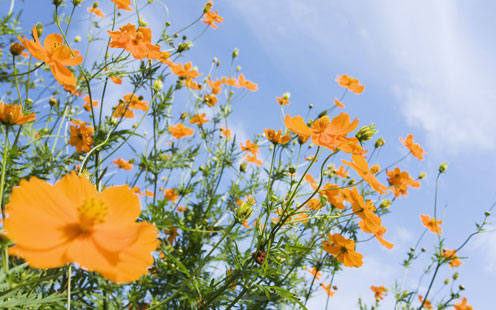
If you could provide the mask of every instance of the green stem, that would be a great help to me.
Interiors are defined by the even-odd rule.
[[[195,277],[196,275],[206,263],[211,254],[212,254],[223,241],[231,231],[237,223],[236,221],[230,225],[221,238],[213,247],[205,257],[199,265],[193,272],[187,281],[185,281],[181,287],[173,294],[169,297],[161,302],[148,308],[148,310],[151,310],[165,304],[177,296],[187,285],[187,284],[191,282],[191,278]]]
[[[17,76],[15,75],[16,73],[15,56],[13,56],[13,62],[14,80],[15,84],[19,99],[21,106],[23,106],[23,102],[19,88],[18,83]]]
[[[4,196],[5,178],[7,167],[8,152],[9,148],[8,144],[8,127],[5,127],[5,133],[4,150],[2,160],[2,168],[0,180],[0,200],[2,215],[2,220],[5,221],[5,207],[3,201]]]
[[[67,310],[70,310],[71,306],[71,276],[72,266],[73,265],[69,264],[68,273],[68,286],[67,303]]]

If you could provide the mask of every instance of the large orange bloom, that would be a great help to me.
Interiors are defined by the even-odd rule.
[[[348,133],[354,130],[358,125],[358,120],[356,119],[351,123],[349,115],[343,112],[337,116],[331,121],[327,115],[318,119],[313,122],[311,127],[308,127],[301,116],[290,117],[290,115],[286,115],[284,123],[289,130],[301,136],[312,137],[312,143],[321,146],[329,148],[334,151],[336,147],[339,147],[343,144],[348,144],[349,142],[346,137]]]
[[[26,115],[23,114],[21,105],[14,105],[6,104],[2,101],[0,101],[0,123],[7,125],[21,125],[35,120],[35,113],[33,113]]]
[[[386,171],[388,177],[388,182],[396,198],[401,195],[407,196],[408,185],[414,188],[420,188],[420,183],[415,181],[406,171],[402,171],[397,167],[392,171]]]
[[[361,155],[357,155],[353,154],[352,157],[352,162],[342,160],[342,163],[349,166],[355,170],[363,179],[363,180],[369,184],[371,188],[381,194],[385,194],[387,192],[388,188],[379,182],[372,172],[366,160]]]
[[[467,299],[468,298],[464,297],[461,302],[453,306],[455,310],[473,310],[473,307],[469,305],[467,305]]]
[[[349,75],[344,74],[341,76],[337,76],[336,79],[337,83],[338,81],[338,85],[344,87],[353,92],[357,94],[361,94],[364,90],[364,86],[360,84],[359,80],[356,79],[348,76]]]
[[[117,8],[120,9],[132,12],[132,10],[130,6],[131,4],[130,0],[110,0],[115,3]]]
[[[86,177],[72,172],[53,185],[34,177],[27,181],[21,180],[19,187],[13,189],[10,201],[6,207],[8,216],[5,221],[7,236],[16,244],[8,250],[10,254],[21,257],[33,267],[42,269],[61,267],[69,263],[76,263],[89,271],[96,271],[109,280],[119,283],[131,282],[140,278],[153,263],[152,251],[158,246],[157,233],[154,225],[146,222],[139,223],[135,222],[140,213],[140,204],[138,196],[127,186],[112,186],[99,193]]]
[[[34,41],[29,40],[25,37],[17,37],[21,42],[29,51],[34,58],[41,60],[50,66],[50,69],[56,80],[67,89],[74,90],[76,87],[76,80],[73,73],[65,66],[75,66],[81,64],[83,57],[79,56],[79,52],[75,50],[71,50],[68,46],[64,45],[64,42],[62,36],[55,34],[50,34],[45,38],[43,47],[41,44],[37,32],[36,27],[33,27],[32,34],[33,32]]]
[[[443,221],[441,220],[437,220],[434,218],[429,217],[431,216],[421,214],[421,219],[424,226],[432,232],[440,235],[442,231],[442,229],[441,225]]]
[[[265,136],[266,136],[268,140],[277,145],[278,144],[286,144],[290,141],[292,137],[288,134],[284,135],[282,135],[282,130],[278,130],[277,133],[275,130],[271,129],[264,129]]]
[[[414,135],[410,134],[405,138],[404,142],[403,139],[401,137],[399,138],[400,142],[406,146],[409,149],[413,156],[421,160],[423,160],[423,155],[427,153],[422,149],[419,144],[415,144],[413,141],[413,136]]]
[[[334,256],[347,267],[360,267],[363,263],[363,255],[355,251],[355,242],[352,240],[344,238],[342,235],[338,234],[331,235],[329,232],[328,236],[330,240],[328,241],[323,241],[323,246],[325,251],[332,254]]]
[[[112,40],[109,45],[111,48],[123,48],[130,53],[137,59],[142,59],[146,57],[150,59],[157,59],[161,57],[160,47],[151,43],[152,35],[150,28],[138,28],[138,31],[133,24],[129,23],[122,27],[119,27],[120,31],[108,31],[109,34]]]

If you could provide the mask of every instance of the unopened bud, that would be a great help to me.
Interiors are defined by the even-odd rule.
[[[299,135],[298,138],[298,142],[300,145],[304,144],[308,141],[309,137],[310,136],[305,136]]]
[[[447,277],[444,282],[445,285],[448,285],[450,281],[449,277],[448,279]]]
[[[426,177],[426,173],[424,172],[423,172],[419,174],[418,179],[420,179],[420,180],[425,178]]]
[[[244,163],[241,163],[239,168],[240,172],[244,172],[242,173],[246,172],[247,166],[246,162],[242,162]]]
[[[32,105],[33,104],[33,100],[29,98],[28,97],[25,101],[26,105]]]
[[[485,214],[486,217],[489,217],[491,215],[490,211],[486,211]]]
[[[361,142],[367,141],[370,140],[377,131],[376,127],[374,123],[371,123],[370,125],[360,128],[358,132],[356,133],[355,137]]]
[[[292,174],[296,172],[296,167],[293,165],[292,165],[288,168],[288,172]]]
[[[382,138],[378,138],[375,143],[374,145],[376,149],[377,148],[381,147],[385,144],[385,140],[381,137]]]
[[[235,48],[232,53],[232,58],[235,59],[239,54],[239,49],[237,48]]]
[[[424,252],[427,250],[425,248],[421,248],[421,251]]]
[[[412,246],[410,249],[411,252],[414,252],[415,250],[414,246],[413,248]]]
[[[10,53],[14,56],[16,56],[21,55],[25,48],[22,44],[15,42],[10,45]]]
[[[192,46],[193,48],[193,42],[191,41],[187,41],[179,44],[177,48],[177,52],[180,53],[184,51],[189,50]]]
[[[391,201],[389,199],[385,199],[380,203],[380,207],[383,208],[389,208],[391,205]]]
[[[156,80],[155,80],[153,85],[153,89],[157,92],[161,91],[163,88],[163,84],[162,80],[158,79]]]
[[[466,289],[465,288],[463,285],[459,285],[459,289],[462,291]]]
[[[145,27],[149,24],[140,16],[138,20],[138,23],[139,27]]]
[[[205,13],[209,12],[213,5],[213,2],[211,1],[207,1],[205,5],[203,11]]]
[[[74,0],[72,1],[74,6],[76,6],[82,3],[84,0]]]
[[[53,0],[53,4],[58,7],[59,6],[63,3],[63,0]]]
[[[58,104],[58,99],[54,97],[50,97],[49,100],[50,107],[51,106],[53,106]]]
[[[238,65],[236,68],[236,72],[240,72],[242,68],[240,68],[242,67]]]
[[[314,105],[313,107],[313,104],[311,104],[307,107],[310,109],[313,109]]]
[[[236,211],[236,218],[239,222],[243,222],[250,217],[253,211],[253,205],[255,204],[255,200],[254,199],[250,197],[244,202],[240,205]]]
[[[439,167],[439,173],[444,173],[446,171],[447,167],[447,162],[443,162]]]
[[[92,6],[93,8],[97,8],[99,6],[99,2],[95,1]]]
[[[74,40],[76,43],[81,41],[81,37],[78,35],[76,36],[75,36]]]
[[[457,280],[459,276],[459,273],[457,272],[455,272],[452,277],[454,280]]]
[[[327,110],[323,110],[325,111],[320,112],[318,116],[318,118],[320,118],[327,115]]]
[[[38,23],[35,25],[38,37],[41,37],[44,31],[44,26],[40,23]]]

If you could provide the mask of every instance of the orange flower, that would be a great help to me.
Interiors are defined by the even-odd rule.
[[[238,78],[238,81],[236,85],[233,86],[239,87],[243,87],[251,91],[256,91],[258,90],[258,86],[257,84],[250,81],[246,80],[243,74],[240,74]]]
[[[332,170],[334,174],[335,174],[343,178],[347,178],[348,176],[348,170],[344,170],[344,166],[341,166],[337,169],[339,170],[334,169]]]
[[[426,154],[423,149],[423,148],[420,147],[419,144],[414,144],[413,141],[413,136],[414,135],[410,134],[405,138],[404,142],[403,139],[401,137],[399,138],[400,142],[406,146],[409,149],[413,156],[421,160],[423,160],[423,155]]]
[[[375,294],[375,299],[378,300],[383,300],[384,296],[387,295],[386,291],[388,290],[383,286],[382,285],[378,287],[372,285],[370,288]]]
[[[320,199],[316,198],[312,198],[305,206],[309,208],[311,210],[318,210],[322,208],[322,206],[320,202]]]
[[[93,145],[93,140],[92,135],[94,131],[94,127],[90,126],[86,127],[87,123],[79,121],[71,121],[69,145],[76,147],[76,151],[79,153],[87,152],[91,150],[91,146]]]
[[[98,101],[96,100],[91,100],[91,102],[90,103],[90,98],[87,94],[83,99],[85,102],[85,104],[83,106],[84,110],[89,111],[91,111],[91,105],[93,105],[93,107],[97,107],[98,105]]]
[[[120,31],[107,31],[112,40],[109,45],[111,48],[123,48],[127,51],[132,54],[134,58],[139,59],[147,58],[150,59],[156,59],[161,56],[160,47],[151,43],[152,35],[150,28],[138,28],[138,31],[133,24],[129,23],[122,27],[119,27]]]
[[[101,10],[97,8],[93,7],[86,9],[91,13],[92,13],[101,18],[104,18],[105,16]]]
[[[217,29],[217,25],[213,23],[215,23],[215,22],[219,23],[223,22],[223,18],[222,17],[218,15],[218,10],[214,11],[216,12],[211,11],[211,8],[214,2],[210,1],[206,4],[204,11],[204,16],[203,14],[204,19],[202,19],[202,22],[209,25],[214,29]]]
[[[120,118],[118,117],[134,118],[134,114],[133,109],[145,111],[149,110],[148,109],[148,101],[143,101],[141,96],[137,96],[131,93],[123,96],[125,97],[120,100],[111,117]]]
[[[285,93],[280,97],[276,97],[277,102],[282,106],[291,104],[290,103],[289,99],[290,97],[290,93]]]
[[[21,42],[29,51],[33,57],[42,61],[49,65],[54,78],[67,89],[74,92],[76,88],[76,80],[73,73],[65,66],[75,66],[81,64],[83,57],[79,56],[79,52],[71,49],[65,45],[62,36],[55,34],[50,34],[45,38],[43,47],[40,43],[37,32],[36,27],[33,27],[32,33],[35,41],[28,40],[24,37],[17,37]]]
[[[424,305],[425,308],[428,309],[433,309],[433,306],[432,306],[430,301],[426,299]],[[423,299],[422,295],[418,295],[419,300],[422,304],[424,302]]]
[[[21,105],[14,105],[6,104],[2,101],[0,101],[0,123],[1,123],[7,126],[16,124],[17,125],[22,125],[35,120],[35,113],[31,113],[27,115],[23,114]]]
[[[170,127],[169,126],[169,131],[172,135],[174,138],[179,139],[185,137],[191,136],[194,134],[195,130],[190,128],[185,127],[182,123],[180,123],[174,126]]]
[[[120,157],[112,162],[118,166],[118,168],[126,170],[131,170],[133,167],[132,163],[129,163],[131,162],[125,160],[121,157]]]
[[[243,151],[249,152],[255,156],[259,154],[260,154],[259,147],[256,143],[252,143],[250,140],[246,140],[245,145],[244,147],[242,143],[240,143],[241,149]]]
[[[179,195],[176,189],[166,189],[164,192],[164,198],[165,198],[169,201],[173,201],[171,202],[175,203],[178,201],[179,197]]]
[[[33,267],[43,269],[61,267],[69,263],[76,263],[87,270],[99,272],[103,277],[118,283],[125,283],[138,280],[154,262],[151,253],[158,245],[156,227],[148,222],[135,223],[141,211],[139,199],[128,186],[112,186],[99,193],[85,175],[79,176],[73,171],[53,185],[34,177],[27,181],[22,179],[18,187],[14,188],[6,209],[8,216],[4,223],[8,237],[16,244],[8,250],[10,254],[21,257]]]
[[[216,96],[212,93],[213,94],[205,94],[203,99],[204,100],[202,101],[210,107],[216,106],[215,105],[218,100]]]
[[[467,305],[467,299],[468,298],[464,297],[461,302],[453,306],[455,310],[473,310],[473,307],[469,305]]]
[[[191,117],[190,122],[192,124],[198,124],[196,125],[200,126],[205,123],[209,122],[209,120],[205,119],[206,115],[206,113],[202,113],[204,114],[196,114]]]
[[[251,225],[249,225],[248,220],[249,219],[247,219],[242,222],[244,223],[241,223],[243,227],[247,228],[247,229],[251,228]]]
[[[266,136],[269,141],[276,145],[279,144],[286,144],[290,141],[292,137],[288,134],[284,135],[282,135],[282,130],[278,130],[277,133],[275,130],[271,129],[264,129],[265,136]]]
[[[179,235],[177,231],[178,228],[176,227],[171,227],[173,228],[167,229],[163,232],[169,237],[167,239],[170,244],[173,244],[176,240]]]
[[[352,162],[349,162],[342,159],[342,163],[354,169],[359,176],[363,178],[363,180],[369,184],[371,188],[381,194],[385,194],[387,192],[388,188],[379,182],[371,171],[367,162],[361,155],[357,155],[353,154],[352,157]]]
[[[320,285],[326,292],[329,297],[333,297],[335,293],[335,291],[332,291],[331,288],[331,284],[330,282],[327,286],[325,285],[323,284],[325,283],[320,283]]]
[[[114,84],[121,85],[122,83],[122,79],[116,76],[112,75],[111,74],[110,78]]]
[[[364,90],[364,86],[359,84],[359,82],[357,79],[347,76],[349,75],[344,74],[341,76],[337,76],[336,79],[337,83],[338,81],[338,85],[344,87],[353,92],[357,94],[361,94]]]
[[[322,272],[319,271],[318,272],[314,266],[312,269],[306,268],[305,270],[309,272],[312,276],[314,276],[317,281],[319,281],[321,276],[322,276]]]
[[[343,103],[336,98],[334,98],[334,102],[336,106],[340,108],[344,108],[345,107]]]
[[[257,155],[251,156],[253,155],[248,155],[244,157],[244,160],[247,162],[255,164],[259,166],[262,166],[263,164],[263,162],[259,160],[256,156]]]
[[[128,11],[132,11],[132,9],[130,7],[131,3],[130,0],[110,0],[115,3],[117,8],[120,9]]]
[[[355,242],[349,239],[344,238],[342,235],[338,234],[331,235],[329,232],[328,236],[330,240],[328,241],[323,241],[324,250],[334,256],[347,267],[359,267],[363,264],[362,259],[363,259],[363,255],[359,253],[355,252]]]
[[[208,82],[208,84],[212,91],[212,94],[217,95],[221,93],[221,85],[223,84],[221,80],[217,80],[214,82],[213,80],[209,79]]]
[[[177,209],[178,212],[184,212],[187,208],[184,206],[178,206]]]
[[[322,195],[326,196],[329,202],[335,207],[342,210],[346,208],[345,207],[343,203],[344,201],[344,197],[341,190],[338,185],[335,185],[331,183],[327,183],[319,190],[319,194]]]
[[[441,253],[442,256],[449,260],[449,264],[450,268],[452,268],[459,267],[462,263],[458,258],[458,257],[456,254],[456,249],[451,250],[445,249],[443,249],[443,250]]]
[[[202,74],[197,72],[197,69],[193,68],[193,66],[191,62],[189,62],[183,65],[182,63],[176,64],[175,64],[171,62],[169,63],[168,63],[171,70],[171,72],[179,77],[187,79],[189,78],[193,79],[201,75]]]
[[[356,119],[351,123],[349,115],[343,112],[337,116],[331,121],[327,115],[315,120],[312,124],[311,128],[306,125],[301,116],[291,117],[290,115],[286,115],[284,123],[289,130],[301,136],[312,137],[312,142],[317,145],[327,147],[334,151],[336,147],[340,147],[344,143],[348,142],[346,137],[348,133],[355,129],[358,125],[358,120]]]
[[[381,219],[374,213],[375,209],[373,203],[369,200],[364,202],[363,198],[358,191],[356,187],[355,187],[349,192],[352,203],[352,207],[353,213],[357,215],[363,222],[360,226],[365,232],[372,233],[378,231],[381,226]]]
[[[391,171],[385,171],[389,177],[388,182],[396,198],[402,195],[407,196],[408,185],[415,188],[419,188],[420,186],[419,182],[417,182],[412,178],[410,176],[406,171],[401,172],[398,167]]]
[[[426,215],[421,214],[421,219],[424,226],[434,233],[441,234],[442,230],[441,225],[443,221],[441,220],[437,220]]]
[[[230,129],[227,129],[225,125],[223,125],[220,130],[222,135],[228,140],[231,138],[232,134]]]

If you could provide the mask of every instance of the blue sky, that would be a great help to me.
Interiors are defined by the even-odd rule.
[[[478,221],[496,198],[496,192],[492,175],[496,170],[495,106],[496,92],[496,68],[493,54],[496,46],[494,10],[496,3],[482,0],[466,1],[401,1],[255,0],[240,1],[216,0],[213,6],[224,19],[217,30],[209,30],[194,42],[195,46],[183,61],[192,60],[202,73],[208,71],[213,56],[220,58],[226,73],[233,48],[240,48],[238,63],[247,78],[259,84],[260,91],[246,94],[236,105],[231,128],[243,141],[266,128],[283,128],[276,97],[287,91],[291,93],[291,105],[286,108],[286,113],[305,115],[307,106],[313,103],[317,112],[331,106],[333,98],[341,95],[343,91],[334,81],[337,75],[348,74],[359,79],[366,87],[362,95],[346,95],[344,112],[360,119],[361,126],[374,121],[387,143],[378,161],[383,167],[405,155],[405,149],[397,140],[411,132],[428,153],[423,161],[408,157],[400,166],[414,175],[425,171],[427,176],[419,190],[410,189],[408,198],[402,198],[393,207],[393,213],[384,219],[389,238],[397,246],[389,252],[374,242],[359,245],[365,257],[364,266],[358,270],[347,270],[338,276],[335,282],[340,288],[331,301],[332,309],[353,309],[359,296],[370,302],[374,299],[369,285],[391,285],[403,275],[400,263],[423,230],[419,217],[420,213],[432,214],[435,175],[440,162],[448,161],[448,171],[440,180],[439,206],[447,206],[443,225],[447,248],[457,247],[474,228],[474,222]],[[459,255],[469,257],[460,268],[460,281],[466,288],[465,295],[474,309],[491,309],[496,268],[496,233],[477,236]],[[173,30],[177,30],[198,17],[204,2],[189,0],[163,1],[168,6]],[[32,27],[26,22],[48,22],[51,15],[46,1],[27,1],[16,1],[16,9],[23,9],[25,28]],[[160,29],[166,18],[162,8],[141,12],[153,29]],[[410,271],[407,286],[416,286],[423,265]],[[309,302],[309,309],[321,309],[324,292]],[[203,23],[185,33],[192,38],[203,30]],[[422,245],[432,252],[434,237],[429,235]],[[84,37],[86,27],[71,29],[70,36],[80,35]],[[106,14],[111,12],[109,1],[101,0],[101,8]],[[390,309],[392,299],[385,298],[384,309]],[[10,1],[0,0],[0,9],[4,9]],[[83,8],[89,7],[92,2],[84,1]],[[435,292],[444,278],[440,277]]]

